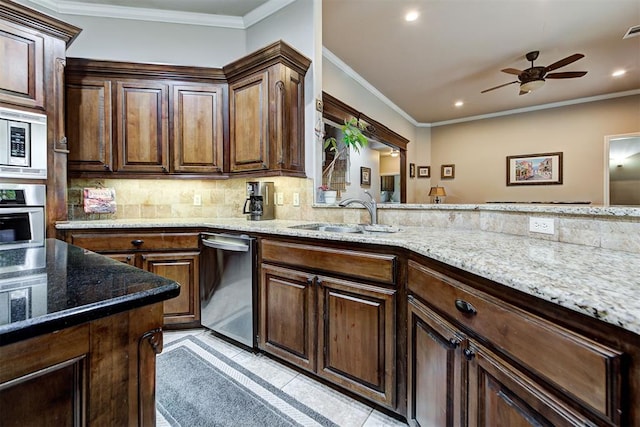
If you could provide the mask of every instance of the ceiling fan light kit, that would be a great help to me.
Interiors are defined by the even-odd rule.
[[[534,66],[534,62],[538,57],[540,51],[532,51],[525,55],[526,59],[531,62],[531,67],[521,71],[513,68],[506,68],[501,70],[502,72],[519,76],[517,80],[481,91],[481,94],[516,83],[520,83],[520,95],[526,94],[538,89],[544,85],[546,79],[564,79],[581,77],[588,73],[586,71],[566,72],[549,73],[549,72],[570,64],[584,57],[583,54],[576,53],[560,60],[548,66]]]

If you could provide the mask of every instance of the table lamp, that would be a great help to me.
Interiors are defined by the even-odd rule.
[[[446,197],[446,193],[444,187],[436,186],[430,188],[429,196],[434,197],[434,203],[438,204],[442,201],[441,197]]]

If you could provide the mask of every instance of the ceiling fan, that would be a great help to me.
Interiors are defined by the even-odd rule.
[[[516,83],[520,83],[520,90],[519,95],[523,95],[528,93],[543,86],[546,79],[561,79],[581,77],[588,73],[586,71],[564,72],[549,73],[549,72],[570,64],[584,57],[583,54],[576,53],[558,61],[548,66],[534,66],[533,62],[538,58],[539,51],[532,51],[525,55],[526,59],[531,62],[531,67],[522,71],[512,68],[501,69],[502,72],[509,74],[517,75],[519,79],[514,81],[484,90],[480,93],[484,93]]]

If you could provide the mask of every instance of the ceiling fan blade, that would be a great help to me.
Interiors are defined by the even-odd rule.
[[[530,91],[526,91],[520,90],[519,93],[519,95],[524,95],[530,93]]]
[[[557,79],[574,78],[581,77],[587,74],[587,72],[585,71],[577,71],[575,72],[567,72],[551,73],[546,75],[545,78]]]
[[[519,75],[523,71],[512,68],[504,68],[506,69],[502,69],[501,71],[509,74]]]
[[[519,83],[519,81],[517,80],[515,81],[514,81],[504,84],[494,87],[481,91],[481,93],[485,93],[502,87],[510,85],[515,83]]]
[[[547,72],[563,67],[584,57],[584,56],[585,55],[576,53],[558,61],[546,67],[545,69]]]

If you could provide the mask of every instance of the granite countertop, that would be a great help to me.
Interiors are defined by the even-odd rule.
[[[79,221],[58,224],[57,229],[128,228],[156,227],[160,228],[183,227],[203,227],[247,233],[259,233],[401,247],[540,298],[615,325],[640,335],[640,258],[637,254],[492,232],[424,227],[402,227],[398,233],[383,233],[345,234],[288,228],[311,222],[282,220],[260,221],[251,221],[235,219],[218,219]]]
[[[0,347],[9,344],[124,311],[175,297],[179,294],[179,286],[175,281],[164,278],[55,239],[47,239],[44,247],[34,248],[8,249],[0,251]],[[2,305],[4,299],[9,304]],[[11,310],[15,318],[11,318]]]

